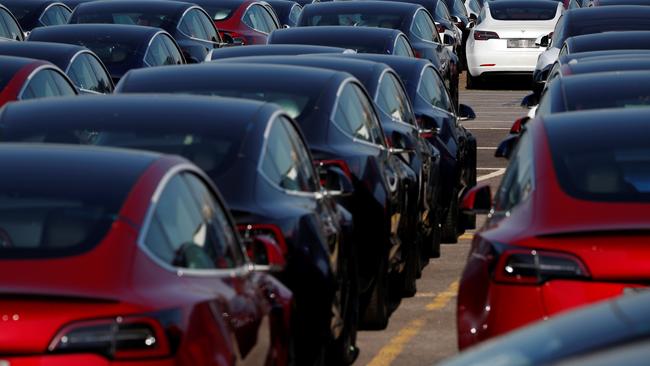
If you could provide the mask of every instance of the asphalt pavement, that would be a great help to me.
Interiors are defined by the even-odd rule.
[[[358,342],[361,353],[355,365],[382,366],[394,365],[399,366],[432,365],[457,353],[457,343],[455,318],[458,281],[464,266],[472,234],[468,232],[462,236],[457,244],[443,244],[441,258],[432,260],[425,269],[422,277],[417,283],[418,291],[415,297],[403,300],[400,306],[392,316],[388,328],[382,331],[360,331]],[[527,113],[519,105],[522,98],[529,93],[530,78],[522,77],[509,77],[490,80],[481,90],[464,90],[465,79],[463,74],[461,80],[460,102],[473,108],[477,115],[477,119],[463,123],[478,139],[478,181],[492,185],[493,193],[499,183],[507,162],[502,159],[494,158],[494,152],[502,138],[506,136],[514,120]],[[482,221],[479,217],[479,227]]]

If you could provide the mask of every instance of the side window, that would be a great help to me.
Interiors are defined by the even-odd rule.
[[[437,31],[433,22],[429,19],[430,17],[423,10],[419,10],[414,18],[413,24],[411,28],[412,32],[418,37],[426,41],[434,42],[438,42],[438,36]]]
[[[159,35],[164,44],[166,48],[168,53],[168,57],[170,57],[168,64],[184,64],[184,59],[181,52],[178,47],[172,39],[172,38],[166,35]]]
[[[559,53],[558,58],[558,59],[562,57],[563,56],[567,55],[569,53],[568,48],[566,42],[562,47]]]
[[[105,68],[101,63],[101,61],[97,58],[88,54],[84,55],[84,56],[93,69],[96,76],[98,80],[97,90],[96,91],[100,93],[109,94],[113,92],[113,84],[110,76]]]
[[[533,159],[534,161],[532,140],[529,132],[525,132],[521,137],[511,159],[495,199],[495,210],[505,212],[510,210],[528,197],[533,189]]]
[[[463,15],[466,17],[468,16],[467,11],[462,0],[454,0],[454,7],[455,13]]]
[[[220,42],[220,38],[214,24],[208,15],[197,9],[191,11],[194,12],[197,18],[203,27],[207,35],[206,40],[213,42]]]
[[[169,65],[176,64],[176,60],[170,53],[165,44],[164,39],[163,40],[164,35],[160,34],[155,36],[149,47],[145,56],[145,62],[150,66],[154,66]]]
[[[233,238],[232,230],[226,231],[217,225],[219,214],[223,215],[219,208],[200,200],[201,193],[194,187],[195,183],[190,183],[192,178],[176,175],[166,185],[157,203],[144,241],[146,246],[154,255],[167,264],[176,267],[192,269],[218,269],[231,268],[237,265],[238,261],[231,254],[227,255],[228,237]]]
[[[570,0],[569,7],[569,9],[573,9],[580,8],[580,6],[577,2],[576,0]]]
[[[549,87],[554,84],[549,84],[543,91],[537,108],[535,112],[535,117],[542,117],[551,113],[552,106],[551,108],[553,94],[549,92]]]
[[[210,40],[209,36],[204,27],[201,20],[197,15],[196,11],[192,10],[187,12],[179,24],[179,28],[181,32],[190,37],[205,40]]]
[[[371,103],[360,88],[356,85],[352,83],[347,83],[344,87],[339,97],[335,106],[334,123],[345,132],[355,138],[371,143],[383,146],[383,134],[381,131],[381,127],[372,107]]]
[[[415,57],[411,47],[407,40],[406,40],[404,36],[400,35],[396,40],[394,50],[394,54],[400,56],[404,56],[413,58],[414,57]]]
[[[0,36],[5,38],[19,41],[23,39],[23,35],[18,25],[12,16],[4,9],[0,9]]]
[[[566,20],[566,16],[564,15],[559,18],[559,19],[555,27],[551,37],[549,41],[549,48],[555,47],[556,48],[560,48],[562,43],[564,42],[565,34]]]
[[[242,19],[244,23],[255,30],[266,33],[269,33],[278,27],[276,27],[272,17],[261,5],[254,4],[248,8],[244,15]]]
[[[69,10],[62,6],[58,5],[54,5],[46,9],[46,11],[41,15],[40,20],[42,24],[46,26],[59,25],[67,24],[71,14]]]
[[[443,1],[438,1],[438,3],[435,10],[436,12],[436,17],[450,21],[451,17],[447,8]]]
[[[76,91],[60,73],[51,69],[44,69],[39,71],[31,78],[18,99],[23,100],[48,97],[59,96],[76,95]]]
[[[276,16],[274,12],[270,6],[268,8],[264,6],[259,6],[257,10],[259,13],[261,18],[266,25],[266,29],[269,29],[268,33],[272,32],[280,27],[277,23],[275,19],[277,19],[277,14]]]
[[[304,144],[291,124],[285,118],[281,117],[273,121],[264,151],[262,153],[262,170],[266,177],[281,188],[292,191],[311,192],[315,192],[319,189],[312,163],[308,153],[305,149]]]
[[[454,108],[446,88],[442,80],[432,68],[428,67],[424,72],[417,91],[419,95],[432,105],[451,113],[455,112]]]
[[[69,76],[76,86],[83,90],[96,92],[99,93],[104,93],[100,87],[100,82],[96,75],[94,69],[83,53],[75,58],[68,71]]]
[[[394,75],[390,73],[386,73],[381,79],[378,94],[377,104],[381,110],[389,115],[394,119],[409,124],[414,125],[415,119],[410,106],[410,103],[399,82]]]
[[[287,25],[294,26],[298,24],[298,20],[301,14],[302,9],[301,6],[296,4],[297,5],[292,6],[288,17],[289,19],[289,24]]]

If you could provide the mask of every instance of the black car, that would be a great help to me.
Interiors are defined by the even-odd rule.
[[[229,58],[255,56],[268,56],[291,55],[322,54],[353,53],[355,52],[353,50],[336,47],[321,46],[294,44],[274,44],[272,45],[252,45],[244,47],[228,47],[215,50],[212,55],[212,61]]]
[[[108,94],[112,93],[114,86],[109,73],[104,65],[98,57],[91,51],[84,47],[80,46],[56,43],[34,42],[0,42],[0,55],[22,57],[46,60],[53,63],[65,72],[82,94]]]
[[[82,98],[80,103],[71,99],[60,99],[56,103],[35,105],[18,105],[4,110],[0,117],[3,141],[40,142],[109,146],[153,151],[184,156],[204,170],[221,191],[244,237],[267,235],[280,245],[288,265],[277,276],[292,290],[296,304],[293,321],[295,327],[294,338],[297,364],[309,364],[317,358],[326,339],[342,333],[355,319],[342,319],[348,309],[356,313],[356,287],[351,283],[355,278],[349,271],[349,245],[343,245],[341,221],[351,226],[349,212],[338,209],[329,192],[322,189],[309,152],[295,122],[277,106],[267,103],[222,98],[179,96],[120,95],[101,98]],[[333,169],[334,178],[345,176],[339,169]],[[354,346],[354,337],[348,340],[347,347]],[[338,180],[341,184],[351,187],[351,183]]]
[[[64,3],[54,0],[1,0],[0,3],[10,10],[18,21],[23,31],[29,32],[38,27],[58,25],[66,24],[70,18],[71,10]]]
[[[440,252],[438,222],[435,215],[438,191],[440,154],[422,135],[432,135],[432,130],[419,129],[411,104],[398,75],[386,64],[357,59],[349,59],[337,57],[324,57],[318,54],[318,57],[273,56],[237,58],[225,60],[234,63],[275,64],[322,68],[350,73],[362,83],[375,102],[375,106],[381,120],[381,125],[391,146],[409,151],[399,156],[392,156],[395,165],[406,174],[401,180],[406,181],[405,214],[400,222],[400,235],[403,245],[402,254],[406,268],[401,272],[396,274],[394,290],[406,296],[414,296],[416,291],[416,277],[424,258],[427,263],[430,255],[438,257]]]
[[[404,213],[399,211],[401,194],[398,190],[398,177],[393,171],[390,163],[392,152],[388,146],[372,101],[362,85],[348,73],[322,69],[276,65],[211,63],[189,67],[182,67],[134,70],[117,86],[116,91],[122,93],[158,92],[204,94],[263,100],[281,105],[299,124],[314,158],[321,164],[337,166],[353,180],[354,195],[340,199],[340,203],[352,213],[354,221],[354,237],[361,292],[361,307],[365,326],[369,328],[385,328],[389,317],[389,274],[398,270],[403,260],[397,255],[402,247],[396,224]],[[299,80],[302,82],[287,82],[287,80]]]
[[[566,40],[559,53],[559,57],[570,54],[575,53],[608,50],[620,50],[641,49],[650,50],[650,29],[645,31],[623,31],[599,33],[589,34],[570,37]]]
[[[459,198],[469,189],[476,185],[476,165],[477,147],[476,138],[459,122],[474,119],[475,115],[471,108],[463,104],[456,108],[439,74],[432,64],[425,60],[412,59],[380,55],[361,54],[357,55],[345,55],[345,57],[359,58],[384,63],[393,68],[402,79],[421,127],[427,129],[436,129],[437,133],[427,138],[441,153],[441,186],[438,216],[442,222],[442,242],[455,242],[465,229],[472,229],[475,225],[475,216],[459,213]]]
[[[294,1],[288,0],[265,0],[273,9],[283,27],[293,27],[297,26],[299,18],[303,8],[300,4]]]
[[[8,8],[0,4],[0,23],[4,24],[0,29],[0,41],[10,40],[15,41],[23,41],[25,36],[23,31],[18,21]]]
[[[29,41],[35,41],[59,43],[78,45],[88,48],[98,56],[107,68],[115,84],[129,70],[134,68],[149,67],[167,65],[184,64],[185,60],[178,46],[172,37],[166,32],[158,28],[128,25],[104,24],[75,24],[37,28],[30,34]]]
[[[650,0],[583,0],[583,2],[587,2],[589,5],[582,5],[585,6],[595,7],[600,6],[605,6],[628,5],[635,5],[646,6],[650,5]]]
[[[471,28],[474,24],[472,20],[470,19],[465,6],[463,0],[443,0],[447,6],[454,24],[461,30],[462,34],[462,44],[465,45],[468,36]]]
[[[308,5],[304,8],[299,21],[299,26],[303,27],[318,26],[349,26],[397,29],[407,36],[414,50],[416,57],[429,59],[443,76],[447,87],[456,101],[458,101],[458,76],[459,70],[458,57],[445,46],[454,44],[455,40],[451,36],[446,36],[444,45],[434,23],[430,14],[424,7],[414,4],[379,1],[340,1],[338,2],[326,2]]]
[[[174,38],[181,49],[185,58],[188,63],[197,63],[209,60],[213,50],[221,47],[222,41],[216,28],[210,16],[200,7],[193,4],[175,1],[163,0],[139,0],[121,1],[101,0],[82,3],[76,7],[70,19],[70,24],[104,23],[147,26],[160,28],[165,30]]]
[[[594,57],[563,64],[562,67],[554,68],[549,75],[546,85],[550,85],[553,80],[557,78],[582,74],[589,74],[607,72],[635,71],[650,70],[650,50],[646,55],[634,54],[624,54],[616,57],[612,56],[606,57]]]
[[[351,49],[359,53],[368,53],[389,54],[410,57],[415,57],[414,51],[408,39],[401,31],[392,29],[348,26],[322,26],[320,27],[301,27],[277,30],[270,34],[268,40],[268,44],[296,44],[330,46]]]
[[[641,71],[607,72],[562,77],[556,78],[546,86],[541,97],[535,116],[543,117],[550,114],[572,111],[608,108],[627,108],[650,105],[650,74],[646,68]]]

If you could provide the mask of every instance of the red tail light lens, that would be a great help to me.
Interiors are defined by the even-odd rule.
[[[436,24],[436,27],[437,31],[439,34],[443,34],[446,30],[446,28],[441,24]]]
[[[277,226],[272,224],[245,224],[241,225],[236,225],[240,233],[245,239],[257,236],[267,236],[274,240],[277,243],[281,250],[283,255],[287,256],[286,255],[288,251],[287,244],[281,229]]]
[[[557,278],[570,279],[586,279],[590,277],[589,273],[584,265],[579,258],[569,254],[542,250],[528,249],[508,249],[500,255],[495,269],[494,276],[495,281],[505,283],[528,284],[541,284],[548,280]]]
[[[91,353],[100,354],[110,359],[121,360],[130,359],[158,358],[170,355],[170,345],[163,329],[157,320],[146,317],[116,317],[116,318],[77,322],[64,327],[53,339],[48,348],[51,353]]]
[[[480,40],[482,41],[492,39],[499,39],[499,35],[495,32],[487,31],[474,31],[473,36],[475,40]]]
[[[530,117],[525,116],[525,117],[518,118],[513,124],[510,130],[511,135],[512,134],[519,134],[522,132],[524,125],[528,122],[529,118]]]

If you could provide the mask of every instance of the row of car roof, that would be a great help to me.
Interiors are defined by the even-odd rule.
[[[55,319],[43,334],[53,345],[44,353],[88,351],[111,359],[161,356],[187,365],[208,364],[205,359],[265,360],[278,364],[351,364],[357,356],[356,329],[383,329],[402,297],[415,295],[416,280],[431,257],[440,257],[440,242],[454,242],[476,219],[459,213],[459,195],[476,184],[476,140],[460,122],[476,118],[470,107],[458,103],[459,60],[454,51],[454,37],[441,38],[429,12],[422,6],[405,3],[365,2],[344,4],[372,17],[378,10],[408,22],[391,22],[396,29],[374,28],[378,25],[301,27],[275,30],[256,45],[253,37],[235,29],[217,30],[218,21],[246,22],[233,1],[199,3],[215,17],[191,4],[158,0],[88,1],[77,5],[69,23],[117,23],[121,24],[72,24],[32,28],[27,41],[0,43],[0,65],[0,141],[83,145],[87,148],[6,146],[3,173],[21,175],[9,154],[26,166],[37,160],[52,168],[37,171],[7,189],[9,206],[0,205],[0,239],[7,243],[7,258],[43,258],[52,264],[35,276],[12,284],[18,293],[115,300],[124,305],[118,313],[88,315],[144,319],[135,321],[140,339],[129,333],[131,328],[120,329],[111,336],[138,340],[109,346],[86,335],[86,326],[64,327]],[[158,293],[136,310],[129,307],[149,291],[139,277],[132,288],[98,280],[102,291],[90,291],[76,280],[81,276],[101,279],[108,267],[86,257],[127,247],[145,257],[110,258],[135,276],[157,276],[161,269],[181,274],[189,287],[182,296],[170,289],[172,300]],[[187,317],[213,296],[227,298],[213,324],[206,322],[198,334],[221,334],[234,344],[202,342],[191,338],[194,323],[166,322],[156,315],[172,306]],[[97,146],[136,149],[181,155],[196,165],[175,157],[110,151]],[[281,283],[263,274],[252,275],[236,231],[244,238],[248,254],[258,270],[271,271]],[[59,258],[69,264],[50,291],[36,286],[61,268]],[[120,184],[103,184],[104,174],[86,179],[78,170],[108,170]],[[62,170],[52,190],[34,188],[38,181],[46,182],[54,170]],[[229,279],[206,295],[205,278]],[[134,238],[118,248],[113,238],[128,234],[123,230],[135,230]],[[240,283],[258,294],[243,300],[226,293],[241,293]],[[182,201],[198,191],[201,203],[197,210]],[[115,96],[44,98],[82,93],[108,95],[115,87]],[[29,222],[42,229],[40,235],[19,230]],[[124,219],[133,226],[108,228],[104,223]],[[84,324],[86,317],[64,311],[62,316]],[[194,348],[204,357],[188,362],[186,353]],[[35,308],[36,313],[51,305],[47,300]],[[164,334],[180,327],[175,340]],[[416,28],[413,15],[425,22]],[[215,330],[223,321],[228,331]],[[181,348],[162,346],[177,341]],[[159,93],[194,95],[168,97]],[[15,217],[16,205],[25,213]],[[101,330],[96,337],[111,338]],[[181,64],[217,60],[199,65]],[[164,282],[151,282],[165,290]]]
[[[647,247],[649,222],[647,218],[650,156],[648,125],[650,98],[650,2],[642,0],[592,1],[587,8],[566,10],[551,34],[546,36],[548,49],[539,58],[532,92],[523,99],[522,106],[528,108],[528,114],[516,120],[508,136],[497,149],[496,155],[510,160],[500,187],[492,200],[489,187],[475,187],[461,204],[469,212],[489,212],[486,226],[478,231],[460,283],[458,306],[459,347],[468,350],[444,365],[498,364],[503,365],[645,365],[648,359],[649,299],[647,293],[649,252]]]

